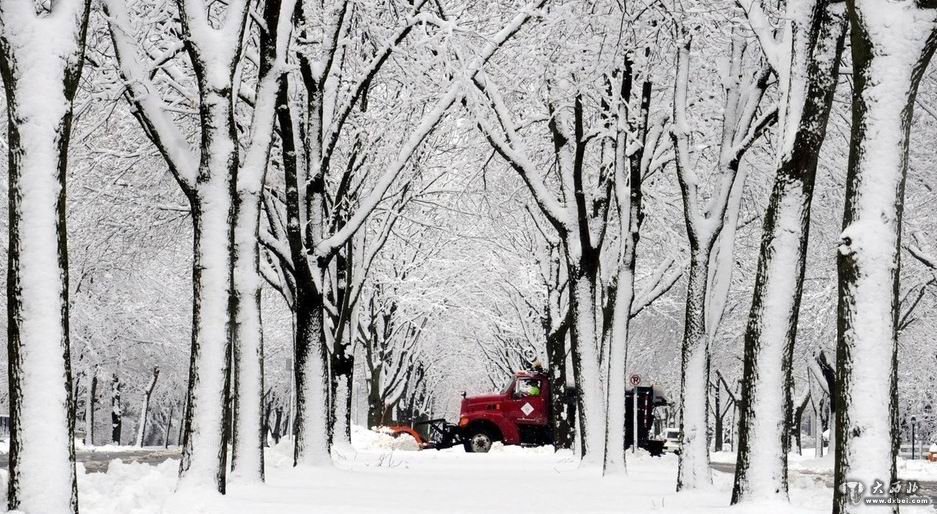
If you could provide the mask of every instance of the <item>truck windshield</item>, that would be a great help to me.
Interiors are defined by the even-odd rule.
[[[507,383],[505,387],[502,389],[501,394],[505,394],[504,395],[508,394],[511,390],[514,383],[514,378],[511,378]]]

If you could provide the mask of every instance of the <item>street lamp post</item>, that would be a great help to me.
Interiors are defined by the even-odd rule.
[[[916,451],[915,438],[915,434],[916,416],[912,415],[910,419],[911,423],[911,459],[914,460]]]

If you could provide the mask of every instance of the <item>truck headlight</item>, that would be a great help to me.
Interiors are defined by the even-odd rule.
[[[461,418],[460,416],[459,425],[461,427],[465,427],[469,422],[469,418],[464,416],[462,416]]]

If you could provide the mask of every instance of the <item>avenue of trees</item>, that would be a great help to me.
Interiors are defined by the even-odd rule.
[[[834,513],[854,512],[839,486],[847,480],[895,479],[897,450],[912,422],[924,437],[936,437],[933,329],[937,302],[937,262],[932,143],[937,133],[937,72],[928,66],[937,44],[937,4],[927,0],[719,0],[703,11],[677,1],[475,0],[176,0],[0,0],[0,69],[8,124],[0,133],[7,203],[6,352],[8,371],[2,398],[11,418],[8,507],[26,512],[78,512],[74,444],[180,445],[179,487],[225,491],[229,483],[264,481],[264,448],[288,441],[295,466],[332,466],[334,455],[351,444],[353,424],[370,427],[456,413],[461,392],[500,389],[515,370],[543,363],[552,383],[554,444],[606,474],[626,473],[625,395],[629,373],[639,373],[667,395],[682,442],[676,488],[689,491],[711,485],[710,451],[738,451],[731,504],[788,498],[788,452],[802,450],[806,419],[820,454],[826,429],[835,461]]]

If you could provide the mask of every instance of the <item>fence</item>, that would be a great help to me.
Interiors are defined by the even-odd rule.
[[[899,448],[899,456],[906,459],[926,459],[930,445],[930,443],[924,440],[916,440],[914,445],[913,452],[910,442],[902,442]]]

